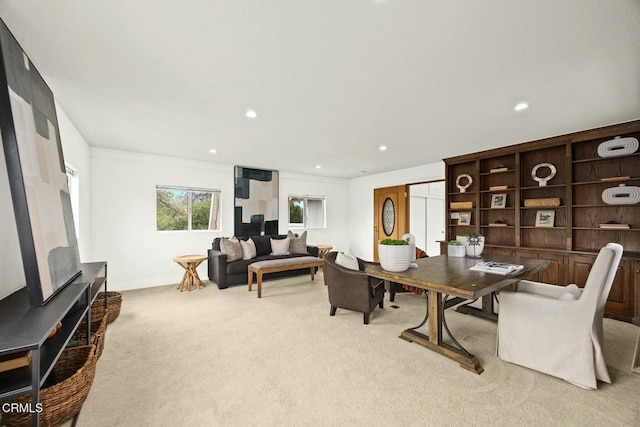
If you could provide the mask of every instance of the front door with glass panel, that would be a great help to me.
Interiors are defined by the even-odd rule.
[[[385,238],[399,239],[405,234],[409,232],[409,190],[408,185],[398,186],[374,189],[374,260],[378,262],[378,243]]]

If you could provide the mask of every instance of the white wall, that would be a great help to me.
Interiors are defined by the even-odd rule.
[[[348,214],[349,198],[349,183],[348,179],[342,179],[280,172],[280,190],[279,205],[280,219],[279,233],[284,234],[289,230],[288,223],[288,199],[289,195],[304,196],[324,196],[326,205],[326,228],[307,228],[307,242],[314,245],[320,244],[333,246],[335,250],[345,251],[349,244]],[[291,228],[292,232],[300,233],[305,230],[301,228]]]
[[[63,152],[65,163],[73,167],[77,173],[79,185],[79,197],[78,214],[74,219],[79,226],[78,241],[81,262],[87,262],[92,261],[90,251],[91,243],[91,167],[90,148],[86,141],[76,128],[64,111],[60,106],[56,104],[57,110],[57,115]]]
[[[373,189],[439,179],[444,179],[445,170],[444,161],[421,166],[352,179],[349,184],[349,210],[350,248],[358,257],[369,260],[373,260],[373,230],[374,224],[373,201]]]
[[[232,165],[227,165],[97,148],[92,148],[91,153],[92,172],[91,219],[93,227],[91,252],[96,260],[107,260],[109,267],[109,285],[112,290],[119,290],[179,283],[183,270],[172,261],[174,256],[188,254],[206,254],[216,236],[229,236],[233,235],[234,170]],[[221,217],[222,231],[172,232],[157,232],[156,227],[156,185],[166,185],[221,189]],[[286,233],[288,218],[287,198],[289,193],[323,195],[327,197],[327,229],[309,229],[307,241],[311,244],[345,244],[347,237],[346,217],[348,193],[347,180],[280,173],[280,199],[279,216],[281,233]],[[202,279],[207,277],[206,261],[197,270]]]

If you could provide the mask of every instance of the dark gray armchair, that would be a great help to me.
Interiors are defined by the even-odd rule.
[[[385,292],[383,281],[368,276],[364,273],[364,269],[368,263],[358,258],[360,270],[354,270],[343,267],[335,263],[337,252],[329,252],[325,257],[324,275],[325,283],[328,288],[328,294],[331,307],[330,312],[330,316],[334,316],[338,307],[339,308],[362,312],[364,317],[364,324],[369,324],[370,316],[376,305],[383,309],[384,292]]]

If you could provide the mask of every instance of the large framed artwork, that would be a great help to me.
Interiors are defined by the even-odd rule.
[[[42,305],[81,272],[81,266],[77,241],[53,95],[51,91],[4,23],[0,21],[0,46],[2,62],[0,69],[0,122],[1,136],[26,283],[31,305]]]
[[[266,235],[278,234],[279,194],[279,175],[278,171],[258,169],[240,166],[235,166],[234,175],[235,173],[234,235],[239,236]]]

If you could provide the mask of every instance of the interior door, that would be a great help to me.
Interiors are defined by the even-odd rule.
[[[379,261],[378,254],[378,243],[385,238],[399,239],[405,234],[409,232],[409,217],[410,213],[409,208],[409,185],[398,186],[374,189],[374,261]]]

